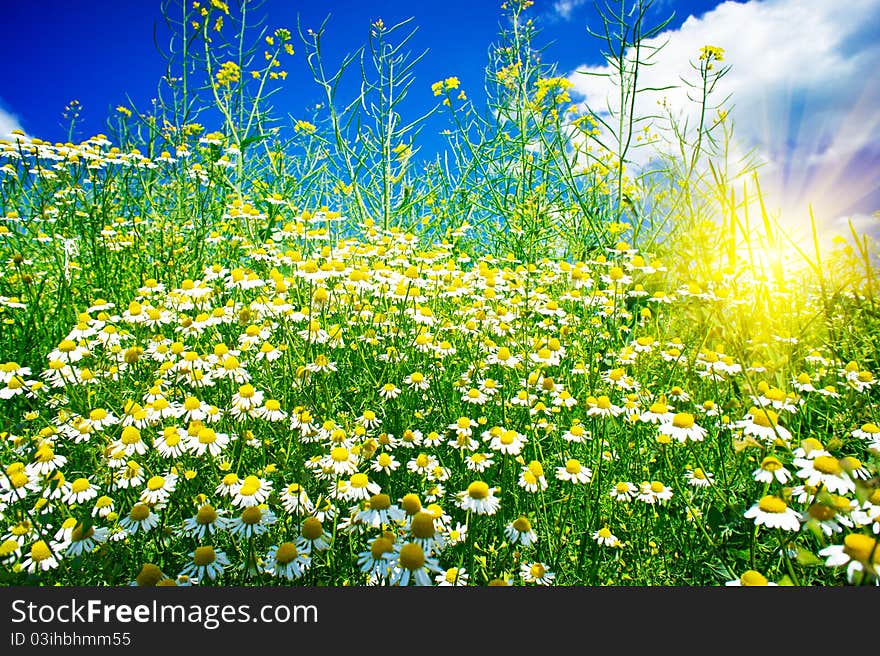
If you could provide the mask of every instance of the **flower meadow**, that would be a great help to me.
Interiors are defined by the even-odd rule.
[[[21,134],[0,143],[0,321],[0,580],[5,585],[878,585],[880,527],[877,277],[867,237],[854,234],[782,261],[784,236],[765,213],[758,227],[748,224],[749,202],[713,192],[735,182],[693,172],[716,167],[718,154],[704,135],[677,135],[689,149],[679,168],[667,160],[668,183],[626,169],[627,153],[605,138],[600,116],[578,112],[563,81],[534,57],[529,2],[511,3],[489,73],[499,110],[480,116],[454,77],[421,88],[449,118],[456,167],[416,166],[415,137],[392,104],[382,107],[375,131],[347,118],[353,107],[329,95],[323,117],[273,122],[268,99],[302,49],[319,56],[324,29],[299,34],[248,23],[244,8],[215,1],[167,7],[184,36],[183,76],[166,79],[165,104],[151,113],[120,106],[102,136],[56,144]],[[377,73],[362,93],[388,99],[395,84],[386,61],[411,65],[393,41],[397,27],[369,26]],[[709,89],[724,52],[709,46],[696,59],[697,83]],[[317,56],[308,60],[318,83],[332,79]],[[364,130],[359,152],[348,129]],[[257,34],[249,51],[237,36]],[[544,150],[517,147],[540,139]]]

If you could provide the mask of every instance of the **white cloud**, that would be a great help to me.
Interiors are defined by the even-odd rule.
[[[587,0],[556,0],[552,6],[553,11],[555,16],[563,20],[568,20],[571,16],[574,9],[584,4]]]
[[[12,130],[16,129],[21,130],[22,128],[20,123],[17,117],[11,113],[4,110],[1,104],[0,106],[0,139],[10,137]]]
[[[767,165],[761,169],[761,182],[773,207],[797,222],[809,221],[805,206],[811,201],[818,216],[830,223],[843,214],[877,210],[853,205],[877,197],[880,186],[876,168],[854,166],[866,152],[880,152],[880,47],[872,27],[880,24],[880,3],[876,0],[851,0],[841,3],[824,0],[750,0],[746,2],[724,2],[699,17],[690,16],[678,29],[664,32],[650,42],[653,46],[665,43],[652,66],[640,69],[640,87],[657,87],[678,83],[677,89],[640,94],[635,114],[655,113],[661,96],[692,124],[698,119],[697,106],[686,99],[687,89],[678,77],[696,78],[688,62],[696,59],[702,46],[711,45],[724,48],[724,64],[733,66],[718,85],[716,96],[720,100],[730,94],[736,135],[744,148],[754,148]],[[615,99],[615,90],[607,80],[574,72],[568,78],[595,111]],[[608,68],[584,65],[578,71],[605,72]]]

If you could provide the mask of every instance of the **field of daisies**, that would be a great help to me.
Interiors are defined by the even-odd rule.
[[[240,8],[216,1],[172,6],[195,63],[166,80],[165,105],[152,113],[120,105],[101,136],[55,144],[21,133],[0,142],[0,583],[4,585],[519,585],[877,585],[880,525],[877,271],[867,238],[838,239],[830,251],[798,252],[802,267],[758,257],[758,229],[736,230],[734,206],[707,223],[707,176],[683,179],[665,189],[624,169],[625,154],[611,148],[588,160],[561,138],[600,136],[602,121],[573,104],[563,78],[551,75],[529,50],[528,0],[504,8],[517,30],[502,33],[489,71],[498,103],[513,113],[494,134],[454,78],[420,86],[455,129],[456,168],[417,165],[412,134],[383,120],[354,147],[346,112],[372,112],[368,103],[327,105],[324,117],[272,123],[266,98],[302,54],[319,53],[324,32],[262,29],[251,51],[228,54],[252,28]],[[708,47],[694,57],[704,84],[722,69],[722,49]],[[379,73],[372,91],[386,98],[382,62],[400,51],[371,48]],[[379,21],[370,27],[370,44],[399,34]],[[705,144],[683,164],[691,171],[713,155]],[[332,79],[315,57],[307,59],[318,83]],[[676,219],[652,233],[646,224],[665,212]],[[547,149],[517,148],[540,135]],[[205,112],[193,120],[196,98]]]

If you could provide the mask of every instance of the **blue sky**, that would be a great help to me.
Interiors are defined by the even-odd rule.
[[[153,43],[153,31],[156,24],[161,45],[168,41],[158,0],[90,0],[86,3],[51,1],[10,3],[2,10],[6,25],[15,26],[0,43],[1,60],[14,63],[0,75],[0,106],[30,134],[53,141],[66,139],[66,130],[59,125],[65,105],[74,98],[83,103],[83,139],[103,129],[104,120],[116,105],[125,102],[126,93],[142,106],[155,95],[156,84],[164,71],[164,64]],[[410,0],[324,0],[304,2],[293,0],[269,0],[254,12],[269,17],[268,25],[295,27],[298,16],[304,27],[316,27],[329,15],[325,51],[336,60],[366,42],[370,23],[380,17],[387,26],[411,17],[418,30],[412,42],[414,51],[430,50],[417,69],[418,82],[412,93],[413,103],[428,106],[434,101],[429,85],[436,80],[456,74],[473,97],[480,92],[488,48],[498,34],[501,0],[445,0],[441,2],[414,2]],[[596,18],[587,2],[540,0],[531,12],[544,29],[540,42],[549,44],[545,59],[558,62],[564,74],[584,62],[600,62],[595,43],[586,35],[586,25]],[[308,74],[300,46],[297,54],[289,65],[288,83],[275,104],[295,115],[307,105],[320,97]],[[697,0],[686,2],[659,2],[656,16],[667,16],[675,9],[679,23],[690,14],[713,6],[713,2]]]
[[[718,2],[714,0],[657,0],[653,12],[657,20],[675,14],[663,36],[664,54],[651,72],[652,79],[674,82],[703,44],[725,47],[726,61],[734,66],[721,92],[733,94],[735,124],[743,149],[752,148],[766,161],[765,176],[779,206],[802,217],[806,200],[819,205],[831,221],[853,216],[862,224],[871,224],[870,213],[880,207],[880,84],[876,72],[880,59],[880,0],[758,0]],[[104,131],[106,117],[129,96],[140,107],[147,107],[165,67],[152,42],[155,24],[160,45],[168,42],[158,0],[91,0],[84,2],[45,0],[41,2],[5,2],[0,12],[8,28],[0,45],[0,57],[7,63],[0,77],[0,134],[18,126],[31,135],[53,141],[66,140],[66,129],[59,124],[66,103],[75,98],[84,105],[79,139]],[[298,15],[304,27],[316,27],[330,14],[325,48],[331,59],[338,59],[366,41],[370,23],[380,17],[388,25],[413,16],[418,31],[412,42],[413,51],[430,50],[416,70],[417,80],[410,94],[413,112],[434,103],[430,83],[455,74],[472,99],[479,100],[487,51],[499,31],[500,0],[450,0],[430,2],[407,0],[267,0],[256,12],[268,16],[269,27],[295,26]],[[580,96],[598,106],[609,92],[576,71],[602,67],[596,41],[587,36],[586,26],[598,26],[591,0],[538,0],[530,12],[543,30],[537,42],[547,44],[543,59],[558,63],[559,74],[570,76]],[[301,115],[319,98],[297,42],[284,91],[275,98],[275,105],[286,113]],[[438,124],[423,135],[424,155],[440,145],[436,133],[445,126]],[[670,100],[682,100],[672,91]]]

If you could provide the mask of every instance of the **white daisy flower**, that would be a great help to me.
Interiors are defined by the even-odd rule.
[[[844,494],[855,491],[855,483],[838,459],[830,455],[820,455],[813,458],[795,458],[793,464],[800,468],[796,473],[799,478],[805,479],[805,485],[812,486],[824,485],[829,492]]]
[[[222,550],[216,549],[212,546],[200,546],[190,553],[190,560],[180,573],[180,576],[184,576],[198,580],[207,579],[214,580],[223,573],[225,567],[229,565],[229,559]]]
[[[529,520],[524,516],[520,516],[515,520],[506,525],[503,532],[511,544],[520,544],[524,547],[528,547],[537,542],[537,535],[533,529]]]
[[[613,547],[617,547],[621,545],[621,543],[619,539],[611,533],[610,529],[606,526],[594,532],[592,536],[595,541],[601,546]]]
[[[761,462],[759,467],[753,471],[753,477],[756,481],[767,484],[776,481],[781,484],[787,483],[792,477],[791,472],[785,468],[781,461],[773,455],[767,455]]]
[[[556,467],[556,479],[564,481],[579,484],[585,484],[590,482],[592,475],[592,471],[588,468],[583,466],[578,459],[568,459],[564,466]]]
[[[685,412],[675,413],[671,422],[661,424],[658,430],[660,435],[666,435],[680,442],[692,441],[694,442],[703,441],[707,434],[707,430],[695,423],[694,415]]]
[[[880,585],[880,578],[877,567],[880,562],[880,548],[874,538],[863,534],[851,533],[845,537],[843,545],[832,545],[819,551],[819,555],[826,558],[826,566],[833,567],[838,567],[846,565],[847,578],[850,583],[857,584],[867,580],[873,580],[876,585]]]
[[[631,482],[621,481],[612,486],[609,494],[613,500],[624,502],[628,502],[636,498],[639,493],[639,488]]]
[[[253,475],[248,475],[242,482],[239,488],[231,493],[232,505],[239,507],[250,507],[265,503],[272,491],[272,482]]]
[[[240,515],[229,520],[227,524],[230,533],[242,539],[250,539],[265,534],[269,529],[278,520],[273,512],[265,505],[251,505],[245,507],[242,511]]]
[[[188,536],[196,539],[201,540],[206,536],[212,536],[226,528],[228,520],[224,517],[225,511],[216,509],[211,504],[205,504],[200,507],[195,516],[185,519],[183,523],[183,533]]]
[[[428,586],[432,585],[431,573],[438,574],[444,571],[438,564],[436,560],[427,555],[422,546],[414,542],[409,542],[395,547],[396,561],[389,579],[389,585],[405,586],[411,583],[418,586]]]
[[[148,480],[146,489],[142,491],[139,500],[143,503],[153,506],[164,504],[176,488],[178,477],[172,473],[168,473],[163,476],[159,475],[153,476]]]
[[[44,540],[37,540],[31,547],[26,558],[21,562],[22,570],[32,573],[39,571],[46,571],[57,568],[59,564],[57,553],[60,545],[53,543],[49,544]]]
[[[308,554],[300,553],[293,542],[285,542],[279,545],[273,545],[269,550],[264,560],[264,571],[271,576],[284,578],[290,581],[301,577],[311,565],[311,559]]]
[[[452,567],[437,575],[435,581],[439,587],[463,587],[468,585],[469,576],[465,568]]]
[[[137,503],[131,510],[128,515],[122,518],[118,524],[130,534],[135,534],[140,530],[147,532],[156,527],[159,523],[159,518],[157,514],[152,512],[152,509],[147,505],[143,503]]]
[[[548,565],[542,562],[536,562],[530,563],[522,563],[520,567],[520,576],[526,583],[535,583],[539,585],[551,585],[555,577],[555,573],[550,570]]]
[[[752,587],[773,586],[777,586],[777,584],[769,581],[760,572],[753,570],[747,570],[741,577],[726,582],[724,586],[733,587]]]
[[[789,531],[798,531],[800,527],[800,519],[798,513],[788,507],[784,500],[772,495],[766,495],[744,513],[744,518],[753,519],[757,526],[765,525],[769,528],[777,528]]]
[[[485,514],[490,515],[495,513],[500,506],[500,501],[495,495],[497,488],[490,488],[484,481],[475,481],[470,484],[466,490],[462,491],[457,494],[457,502],[459,507],[466,511],[474,512],[476,514]]]
[[[62,500],[68,505],[72,505],[85,502],[98,496],[98,488],[93,485],[87,478],[82,477],[70,482],[65,482],[63,486],[63,491]]]

